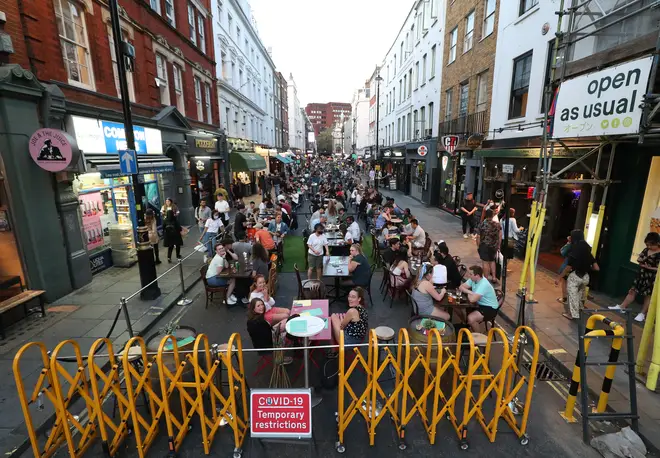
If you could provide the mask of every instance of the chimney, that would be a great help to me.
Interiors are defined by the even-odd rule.
[[[9,64],[9,59],[10,55],[14,53],[12,41],[10,35],[4,31],[4,27],[6,22],[6,14],[0,10],[0,65],[4,65]]]

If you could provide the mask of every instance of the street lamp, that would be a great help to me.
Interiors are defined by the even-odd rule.
[[[377,103],[376,114],[376,143],[375,154],[378,158],[379,150],[379,103],[380,87],[380,83],[383,79],[380,74],[378,69],[378,73],[375,79],[377,83],[377,98],[376,105]],[[378,180],[376,177],[375,182],[375,189],[378,190]]]

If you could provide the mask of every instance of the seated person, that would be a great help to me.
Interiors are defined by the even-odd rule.
[[[232,250],[238,257],[241,262],[245,262],[250,256],[252,249],[252,245],[247,240],[247,236],[244,232],[238,240],[232,244]]]
[[[419,225],[417,219],[411,220],[411,225],[413,232],[408,237],[408,247],[412,252],[412,248],[419,249],[424,248],[426,241],[425,231]]]
[[[444,265],[447,270],[447,274],[448,286],[451,288],[457,288],[461,285],[462,281],[462,277],[459,271],[456,263],[452,256],[450,255],[448,246],[443,242],[438,245],[438,252],[441,257],[440,263]]]
[[[275,250],[276,246],[275,242],[269,231],[265,230],[262,224],[259,223],[255,225],[256,232],[255,233],[255,242],[262,244],[266,250],[270,251]]]
[[[442,302],[447,290],[443,288],[439,294],[432,283],[433,269],[430,264],[426,263],[420,267],[419,275],[414,283],[411,295],[417,305],[419,315],[437,317],[447,321],[451,318],[448,313],[435,304],[435,302]]]
[[[446,266],[442,264],[442,257],[440,253],[436,250],[431,258],[431,263],[433,266],[433,276],[432,281],[435,286],[440,286],[444,287],[448,284],[447,277],[447,270]]]
[[[347,345],[355,345],[361,343],[365,340],[369,329],[368,322],[368,314],[366,308],[365,291],[359,287],[355,287],[348,293],[348,300],[349,310],[344,314],[331,314],[331,321],[332,337],[334,343],[339,343],[341,330],[344,330],[344,343]]]
[[[217,244],[215,247],[215,254],[210,263],[206,275],[206,280],[209,286],[214,287],[222,287],[227,286],[226,300],[229,305],[235,305],[238,299],[232,294],[235,288],[235,278],[229,278],[220,275],[229,274],[230,266],[225,257],[226,256],[225,247],[221,244]]]
[[[478,310],[471,312],[467,317],[468,324],[473,331],[478,331],[477,326],[485,321],[493,320],[497,315],[499,307],[499,303],[494,289],[492,285],[487,279],[483,277],[483,270],[481,266],[473,265],[468,270],[468,280],[459,287],[460,291],[466,293],[470,302],[478,304]]]
[[[369,285],[370,277],[371,274],[369,262],[362,252],[362,247],[356,243],[351,246],[350,251],[348,270],[351,274],[351,279],[344,284],[366,287]]]
[[[353,238],[353,237],[351,233],[348,229],[345,224],[340,224],[339,229],[343,237],[344,242],[349,246],[356,242]]]
[[[404,226],[408,226],[413,218],[410,208],[406,208],[404,211],[402,218],[403,224]]]
[[[279,322],[288,318],[290,314],[290,310],[285,308],[274,307],[275,301],[268,293],[268,287],[264,275],[256,275],[254,284],[251,286],[249,300],[251,301],[256,298],[263,300],[266,307],[266,310],[264,316],[267,322],[273,325],[279,323]]]
[[[259,275],[266,277],[269,271],[269,265],[270,261],[268,251],[259,243],[255,243],[252,247],[251,258],[252,262],[253,270],[252,274],[253,278]]]
[[[409,269],[409,265],[407,261],[407,253],[404,251],[398,250],[400,251],[394,251],[394,256],[393,261],[391,264],[390,271],[394,278],[390,285],[396,288],[403,286],[412,278],[412,276]]]
[[[253,221],[257,218],[259,210],[258,209],[255,202],[254,201],[250,201],[247,209],[246,214],[248,218],[248,221]]]
[[[389,207],[385,207],[380,213],[377,218],[376,221],[375,225],[376,229],[381,229],[390,223],[391,219],[390,212],[391,212],[391,208]]]
[[[346,211],[344,207],[338,209],[338,211],[339,215],[338,220],[340,224],[345,223],[346,223],[347,219]]]
[[[247,329],[253,344],[254,348],[263,349],[273,348],[274,335],[286,333],[285,327],[286,320],[281,321],[272,327],[270,323],[265,319],[266,309],[266,305],[262,299],[256,298],[251,300],[248,309],[248,314]],[[292,361],[292,357],[285,357],[282,364],[290,364]]]
[[[401,244],[400,238],[394,237],[388,240],[389,247],[382,252],[382,258],[388,265],[392,265],[397,252],[403,251],[407,259],[407,251],[405,246]]]
[[[326,218],[325,217],[325,209],[322,207],[315,212],[311,215],[310,220],[310,225],[309,229],[313,232],[314,228],[317,224],[321,224],[321,220]]]
[[[346,221],[348,228],[349,232],[350,232],[355,243],[359,243],[361,236],[361,231],[359,225],[355,220],[353,216],[347,216]]]
[[[282,221],[282,213],[277,213],[274,221],[269,222],[268,231],[272,236],[275,243],[278,244],[283,241],[285,237],[289,230],[287,224]]]

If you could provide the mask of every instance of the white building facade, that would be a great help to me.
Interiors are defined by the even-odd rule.
[[[355,92],[351,103],[352,109],[352,152],[363,156],[370,145],[369,127],[370,119],[370,112],[369,108],[370,100],[370,88],[368,86],[360,89]]]
[[[267,50],[261,41],[253,21],[250,6],[247,0],[212,0],[212,9],[214,13],[213,30],[215,43],[216,69],[218,80],[219,108],[221,124],[228,137],[241,138],[270,147],[275,147],[274,90],[274,82],[275,66]]]
[[[289,121],[289,147],[293,149],[298,149],[302,151],[304,148],[304,142],[305,128],[303,118],[301,114],[301,107],[297,92],[297,89],[293,75],[290,73],[288,80],[288,99]]]

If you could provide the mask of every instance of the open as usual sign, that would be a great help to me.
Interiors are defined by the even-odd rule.
[[[638,133],[640,125],[642,112],[640,106],[647,88],[653,57],[649,56],[566,81],[560,86],[555,111],[553,133],[553,138],[564,138]]]
[[[311,389],[252,389],[250,395],[251,399],[250,408],[251,437],[266,438],[312,438],[312,420]]]

